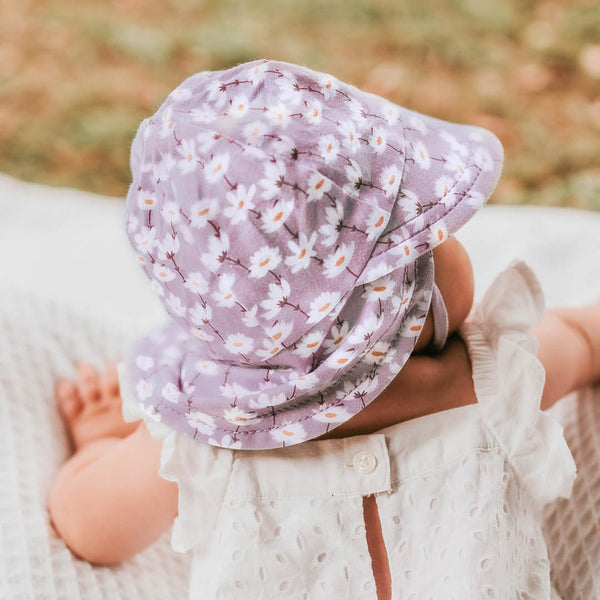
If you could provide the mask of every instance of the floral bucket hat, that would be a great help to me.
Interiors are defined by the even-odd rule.
[[[499,177],[504,153],[499,142],[489,131],[423,116],[313,70],[291,64],[261,60],[222,71],[196,73],[172,92],[153,117],[142,122],[131,148],[133,180],[127,199],[128,235],[148,276],[171,317],[169,323],[137,344],[128,365],[128,382],[146,415],[196,439],[225,448],[267,449],[295,444],[324,434],[357,414],[392,381],[412,352],[430,306],[434,275],[432,249],[461,227],[489,197]]]

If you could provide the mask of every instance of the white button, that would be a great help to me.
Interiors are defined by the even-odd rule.
[[[377,463],[377,459],[375,455],[370,452],[366,451],[361,451],[354,455],[353,462],[353,467],[356,472],[364,475],[372,473],[376,469]]]

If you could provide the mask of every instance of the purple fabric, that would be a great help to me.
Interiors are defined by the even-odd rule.
[[[500,177],[502,146],[492,134],[479,128],[452,124],[421,115],[309,69],[281,62],[257,61],[218,72],[205,72],[192,76],[173,91],[154,116],[142,123],[132,146],[132,180],[127,203],[129,237],[141,263],[173,320],[137,344],[128,366],[133,390],[143,409],[154,418],[198,440],[225,447],[265,449],[298,443],[322,435],[359,412],[389,384],[411,354],[430,305],[433,282],[432,249],[463,225],[486,200]]]

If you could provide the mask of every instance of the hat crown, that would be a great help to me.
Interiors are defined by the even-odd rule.
[[[314,359],[300,360],[284,350],[316,330],[325,334],[351,294],[372,255],[387,246],[378,244],[390,220],[404,168],[404,137],[398,107],[385,100],[309,70],[270,61],[258,61],[223,72],[200,73],[188,79],[172,93],[153,118],[143,124],[135,140],[132,163],[134,178],[129,200],[139,208],[140,221],[144,222],[156,247],[146,268],[154,279],[164,281],[169,291],[162,296],[171,315],[185,320],[201,339],[237,337],[248,350],[240,356],[255,364],[279,362],[309,370]],[[232,360],[231,344],[211,345],[215,359]],[[264,341],[282,334],[276,324],[285,324],[287,343],[273,344],[267,357]],[[261,330],[260,346],[248,342]]]

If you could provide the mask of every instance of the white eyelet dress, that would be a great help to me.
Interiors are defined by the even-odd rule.
[[[390,566],[393,598],[406,600],[525,599],[538,600],[551,598],[550,567],[539,518],[541,507],[559,496],[569,497],[576,468],[559,425],[539,409],[545,374],[535,355],[537,341],[528,331],[540,318],[545,307],[538,282],[528,267],[519,262],[498,277],[461,331],[470,353],[478,403],[402,423],[373,434],[337,440],[311,441],[287,448],[261,451],[233,450],[201,444],[145,417],[152,434],[163,439],[161,476],[179,484],[179,514],[172,534],[173,549],[194,554],[189,598],[196,600],[320,599],[376,600],[377,596],[365,534],[362,501],[365,495],[375,494]],[[131,419],[144,416],[124,394],[124,413]]]

